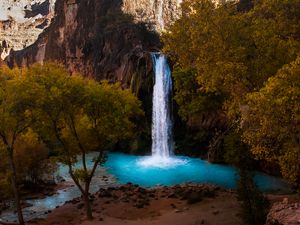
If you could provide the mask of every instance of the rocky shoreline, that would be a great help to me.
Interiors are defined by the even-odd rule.
[[[289,202],[288,198],[284,198],[282,202],[278,202],[274,203],[268,215],[266,225],[299,225],[300,223],[300,202]]]
[[[89,196],[92,202],[96,198],[105,199],[105,204],[124,202],[125,203],[130,203],[134,207],[139,208],[143,208],[150,205],[150,200],[157,200],[160,198],[168,198],[184,200],[189,204],[193,204],[202,201],[203,198],[212,198],[216,196],[216,191],[231,192],[216,186],[210,185],[187,184],[181,185],[177,185],[169,187],[166,186],[148,189],[129,183],[119,187],[112,187],[105,189],[102,188],[97,192],[93,195]],[[81,198],[76,198],[72,200],[65,203],[68,204],[77,204],[77,208],[82,208]],[[176,208],[176,206],[173,207]]]
[[[203,201],[207,200],[213,202],[213,199],[224,195],[234,195],[233,191],[224,189],[213,185],[203,184],[186,184],[171,186],[159,186],[149,189],[130,183],[124,185],[116,187],[101,188],[95,193],[90,195],[90,199],[97,221],[103,221],[107,217],[114,217],[121,220],[126,220],[147,219],[160,216],[165,211],[170,211],[177,214],[186,213],[192,208]],[[39,219],[31,220],[29,224],[65,224],[66,221],[59,219],[62,215],[68,219],[68,224],[79,224],[85,221],[84,204],[80,197],[66,202],[63,206],[58,206],[52,211],[44,212],[49,216],[45,219]],[[211,213],[213,216],[218,215],[221,209],[216,209],[212,208],[213,212]]]
[[[90,196],[95,219],[91,222],[87,221],[85,217],[85,209],[81,197],[78,197],[66,202],[62,206],[57,206],[52,210],[45,211],[45,219],[37,218],[29,221],[28,224],[51,225],[58,225],[62,224],[77,225],[92,225],[97,224],[110,225],[128,224],[133,225],[155,224],[159,225],[168,224],[188,225],[192,224],[233,225],[242,225],[243,223],[240,217],[240,205],[236,198],[236,193],[231,190],[208,184],[186,184],[171,186],[159,186],[152,188],[145,188],[128,182],[127,184],[115,187],[101,188],[96,192]],[[268,195],[268,197],[274,204],[269,214],[267,224],[268,225],[280,224],[285,225],[294,225],[299,224],[297,217],[300,205],[297,203],[287,203],[286,196],[280,195]],[[291,221],[292,218],[294,222],[283,222],[286,221]],[[279,202],[284,198],[283,202]]]
[[[31,190],[28,188],[21,190],[22,195],[23,197],[22,208],[25,208],[30,206],[31,205],[25,201],[29,200],[42,199],[55,194],[59,190],[68,186],[63,182],[57,184],[53,183],[49,184],[45,184],[38,186]],[[3,199],[1,200],[0,201],[0,216],[3,211],[8,210],[9,210],[11,206],[13,203],[14,199]]]

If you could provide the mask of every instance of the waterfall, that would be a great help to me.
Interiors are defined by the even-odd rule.
[[[168,157],[173,154],[173,146],[172,129],[171,106],[170,102],[171,98],[172,90],[172,85],[171,72],[167,60],[165,56],[159,53],[152,53],[152,57],[154,68],[155,79],[155,83],[153,89],[153,97],[152,120],[152,156],[164,157]]]
[[[173,134],[172,130],[173,126],[171,105],[172,85],[171,72],[166,58],[163,54],[159,53],[151,53],[153,63],[154,73],[153,99],[152,116],[152,156],[146,156],[142,159],[137,162],[139,166],[146,167],[156,167],[164,169],[177,166],[182,165],[187,163],[187,161],[180,158],[174,156],[174,149]]]
[[[159,29],[164,30],[165,26],[163,13],[164,14],[163,10],[164,6],[164,1],[162,0],[160,0],[157,6],[157,13],[156,11],[157,16],[157,20],[159,27]]]

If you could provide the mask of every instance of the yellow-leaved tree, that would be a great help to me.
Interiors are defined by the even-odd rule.
[[[290,64],[283,67],[275,76],[268,79],[265,86],[258,91],[247,95],[248,110],[242,115],[244,131],[243,137],[246,143],[250,145],[252,153],[258,158],[278,162],[281,168],[282,175],[288,179],[294,184],[300,184],[300,57]]]
[[[120,140],[133,136],[135,124],[133,122],[134,118],[143,114],[138,99],[128,90],[122,90],[121,86],[117,84],[110,84],[106,82],[99,83],[93,80],[86,80],[80,76],[76,75],[72,76],[64,69],[63,65],[55,63],[47,63],[43,65],[35,65],[29,68],[26,75],[26,79],[23,83],[24,87],[30,93],[32,102],[32,111],[36,119],[34,128],[47,143],[51,143],[57,152],[59,160],[67,165],[69,169],[69,173],[82,194],[85,205],[87,218],[92,220],[92,211],[89,196],[90,184],[97,168],[104,158],[104,147],[109,144],[113,144]],[[92,167],[88,167],[87,154],[92,151],[99,152],[93,162]],[[75,167],[74,164],[81,159],[81,167]]]
[[[15,200],[18,216],[19,224],[23,225],[24,221],[22,211],[18,185],[17,180],[17,170],[15,161],[14,157],[16,150],[16,144],[21,135],[26,132],[33,122],[33,118],[27,104],[28,97],[26,92],[19,83],[23,78],[23,71],[17,68],[11,70],[11,69],[3,65],[0,68],[0,135],[1,149],[4,153],[4,156],[8,159],[9,175]]]

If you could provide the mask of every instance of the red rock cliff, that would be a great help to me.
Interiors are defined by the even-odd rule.
[[[147,25],[140,22],[136,22],[132,16],[122,11],[123,2],[119,0],[57,0],[55,7],[55,15],[51,24],[39,37],[37,41],[32,45],[22,50],[12,52],[6,59],[7,63],[12,66],[16,64],[20,66],[26,66],[36,62],[42,63],[51,60],[59,61],[65,64],[68,69],[72,72],[77,71],[84,75],[98,79],[107,79],[113,81],[120,81],[125,86],[138,86],[140,80],[144,80],[152,70],[152,65],[149,51],[156,51],[160,46],[158,35],[154,32],[147,29]]]

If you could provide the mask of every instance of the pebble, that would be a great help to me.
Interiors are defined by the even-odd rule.
[[[213,213],[215,215],[219,214],[219,210],[214,210]]]
[[[179,213],[183,212],[183,211],[179,209],[175,209],[174,211],[175,213]]]

